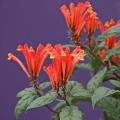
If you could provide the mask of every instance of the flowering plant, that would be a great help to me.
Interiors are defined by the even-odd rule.
[[[12,53],[8,53],[8,59],[17,62],[21,67],[33,85],[27,88],[26,88],[18,93],[17,96],[19,100],[15,108],[15,113],[18,118],[24,111],[35,108],[41,107],[45,107],[55,114],[52,120],[83,120],[84,116],[79,107],[74,104],[80,102],[89,102],[92,104],[93,108],[97,106],[103,111],[104,116],[103,120],[113,120],[120,119],[120,43],[117,38],[120,36],[120,19],[116,22],[112,19],[108,20],[104,24],[97,15],[97,14],[93,9],[89,1],[85,2],[78,2],[77,6],[73,3],[69,3],[69,9],[66,5],[62,5],[60,8],[61,13],[64,15],[68,29],[68,36],[72,42],[66,45],[56,44],[54,47],[50,44],[44,45],[40,43],[35,51],[34,47],[30,47],[26,44],[22,45],[18,45],[17,51],[21,52],[24,56],[26,61],[27,67],[23,64],[21,60]],[[74,72],[80,69],[85,69],[90,75],[90,79],[85,87],[80,82],[70,79]],[[38,79],[42,68],[51,81],[39,83]],[[50,59],[51,63],[44,67],[44,62],[46,59]],[[103,85],[108,82],[114,86],[111,89]],[[98,31],[101,33],[98,35],[94,34]],[[52,107],[51,103],[54,103],[54,107]],[[85,38],[83,36],[84,34]]]

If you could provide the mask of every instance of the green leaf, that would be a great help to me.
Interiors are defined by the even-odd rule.
[[[112,97],[107,97],[103,99],[98,103],[98,106],[103,110],[101,111],[107,112],[107,114],[115,120],[117,120],[120,116],[120,99],[116,99]]]
[[[57,116],[52,117],[52,120],[60,120],[59,115],[55,115]]]
[[[83,88],[82,84],[81,84],[77,81],[68,81],[66,88],[67,88],[67,92],[70,94],[72,92],[76,89],[81,88]]]
[[[99,86],[103,81],[104,78],[107,71],[107,68],[105,68],[99,72],[94,76],[92,77],[90,81],[89,81],[87,85],[87,89],[91,92],[95,92],[94,91],[98,86],[99,88]]]
[[[78,64],[77,63],[76,68],[81,68],[87,70],[91,70],[92,68],[91,64],[85,63],[87,64],[84,63],[80,63],[82,64]]]
[[[109,50],[107,50],[106,54],[105,61],[108,61],[111,56],[113,56],[117,55],[118,56],[119,55],[120,57],[120,46]]]
[[[74,97],[87,98],[89,98],[91,96],[88,90],[84,89],[84,88],[79,82],[75,81],[69,81],[67,85],[67,91],[69,96]]]
[[[120,88],[120,81],[114,80],[110,80],[111,83],[115,86],[119,88]]]
[[[66,104],[66,102],[64,101],[60,102],[53,108],[56,110],[61,108],[65,106]]]
[[[28,87],[30,88],[26,88],[18,93],[17,96],[19,98],[23,96],[29,94],[33,94],[31,95],[36,94],[36,92],[34,88],[32,87]],[[50,82],[43,82],[45,83],[41,83],[39,86],[40,89],[43,90],[50,86]]]
[[[99,57],[93,54],[95,53],[91,52],[91,50],[87,49],[85,51],[87,55],[88,57],[89,55],[90,63],[89,68],[92,67],[90,68],[94,69],[99,67],[101,63]]]
[[[32,87],[28,88],[26,88],[18,93],[17,96],[19,98],[23,97],[25,95],[30,95],[28,96],[36,94],[36,92],[34,88]]]
[[[34,95],[36,94],[36,92],[34,88],[32,87],[28,87],[30,88],[26,88],[18,93],[17,96],[19,98],[23,96],[28,94],[31,95],[31,94]],[[41,83],[39,86],[41,90],[43,90],[50,86],[50,82],[43,82],[45,83]]]
[[[73,92],[75,93],[71,96],[76,97],[78,97],[82,99],[85,99],[86,97],[86,99],[91,97],[91,93],[87,90],[83,89],[79,89]]]
[[[108,29],[108,30],[97,37],[98,40],[104,40],[113,36],[119,37],[120,35],[120,26],[118,25],[116,25],[112,27]]]
[[[40,84],[39,87],[42,91],[43,90],[50,86],[52,84],[49,82],[44,82]]]
[[[60,111],[60,120],[83,120],[82,114],[79,110],[78,107],[72,106],[66,106],[62,111],[61,113]]]
[[[30,88],[26,88],[18,93],[17,96],[19,99],[19,100],[15,108],[15,112],[17,118],[18,117],[23,113],[21,112],[24,112],[31,102],[32,102],[36,95],[36,92],[34,88],[32,87],[28,87]]]
[[[96,89],[92,97],[92,104],[94,109],[95,104],[99,101],[105,97],[106,97],[113,94],[117,92],[120,92],[120,91],[116,90],[114,90],[104,87],[100,87]]]
[[[116,75],[120,76],[119,75],[120,71],[120,68],[118,64],[117,66],[111,65],[109,70],[108,70],[106,75],[104,79],[104,81],[108,81],[113,80],[119,81],[118,77]]]
[[[24,95],[18,102],[15,108],[15,114],[17,118],[22,114],[33,100],[34,98],[34,96],[27,94],[29,95]]]
[[[29,109],[41,107],[48,104],[52,103],[56,98],[57,96],[56,92],[51,91],[51,92],[48,93],[38,98],[37,98],[32,102],[31,103],[27,108],[27,111]]]
[[[103,41],[99,43],[96,45],[96,47],[94,51],[97,51],[103,48],[104,48],[105,44],[105,42]]]

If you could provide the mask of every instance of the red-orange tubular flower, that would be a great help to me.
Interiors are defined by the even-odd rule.
[[[86,28],[86,32],[88,37],[91,37],[94,32],[95,32],[98,27],[99,23],[99,20],[97,16],[96,12],[94,12],[90,15],[89,15],[86,21],[86,25],[85,23]]]
[[[112,18],[110,21],[106,21],[104,25],[103,24],[100,20],[99,25],[99,27],[102,33],[103,32],[104,32],[115,25],[119,25],[120,25],[120,20],[117,21],[117,24],[115,22]],[[106,49],[110,49],[116,47],[118,43],[117,44],[116,39],[117,41],[116,36],[112,36],[112,37],[106,39],[105,42],[105,47]]]
[[[70,31],[70,37],[75,43],[79,43],[80,39],[80,36],[83,30],[87,19],[89,15],[93,13],[93,11],[91,5],[89,1],[84,2],[86,3],[80,2],[76,5],[78,6],[73,5],[75,4],[71,2],[69,6],[70,9],[68,9],[66,5],[62,5],[60,8],[60,9],[64,16],[66,20],[67,25]]]
[[[84,60],[84,55],[85,57],[84,49],[83,51],[80,47],[76,47],[70,54],[70,48],[66,48],[65,51],[63,50],[61,45],[59,44],[55,46],[55,48],[50,51],[49,50],[50,57],[52,60],[52,64],[50,64],[46,67],[44,67],[44,70],[48,75],[50,79],[53,89],[57,91],[57,92],[59,91],[59,87],[65,88],[68,80],[69,80],[70,77],[76,64],[81,60]]]
[[[105,57],[106,53],[106,50],[114,48],[119,46],[120,44],[120,42],[117,42],[117,40],[116,36],[111,36],[111,37],[106,39],[105,42],[105,47],[101,50],[98,52],[98,54],[100,57],[102,61],[104,59],[103,56]],[[106,21],[104,25],[103,24],[100,20],[99,25],[99,27],[102,33],[103,32],[104,32],[115,25],[120,25],[120,20],[116,21],[118,22],[116,24],[115,22],[112,18],[110,21]],[[116,63],[120,62],[120,58],[117,56],[113,56],[113,59]]]
[[[18,63],[21,67],[28,77],[35,80],[39,75],[41,68],[44,62],[48,55],[47,50],[51,49],[51,44],[46,44],[48,45],[44,46],[41,44],[39,44],[36,51],[32,48],[34,47],[28,47],[28,45],[26,44],[22,45],[18,45],[17,50],[18,51],[19,51],[24,55],[27,65],[28,69],[26,68],[20,59],[13,54],[12,53],[8,53],[8,60],[12,60]]]

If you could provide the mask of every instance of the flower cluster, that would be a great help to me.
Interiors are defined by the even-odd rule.
[[[60,44],[56,44],[54,47],[50,44],[46,44],[45,46],[40,43],[36,50],[31,46],[30,47],[26,44],[22,45],[18,45],[17,50],[23,54],[25,58],[26,62],[26,67],[23,63],[18,57],[11,53],[8,53],[8,59],[17,62],[21,67],[32,83],[33,86],[18,93],[19,100],[15,110],[17,116],[22,112],[30,109],[44,106],[52,112],[56,114],[52,119],[57,120],[63,120],[64,118],[74,120],[72,119],[78,120],[82,120],[82,114],[77,107],[72,104],[80,101],[86,101],[92,103],[93,107],[98,103],[100,107],[104,113],[106,119],[119,119],[120,115],[119,110],[114,111],[114,105],[119,106],[118,102],[120,97],[119,93],[120,91],[120,56],[119,52],[120,48],[120,43],[117,39],[119,35],[120,31],[120,19],[116,22],[112,19],[109,21],[105,22],[105,24],[98,18],[97,14],[93,9],[89,1],[84,2],[79,2],[76,6],[72,1],[69,5],[69,9],[66,5],[61,5],[60,9],[64,16],[69,30],[70,39],[75,43],[73,44],[68,44],[63,46]],[[85,87],[77,81],[70,81],[70,77],[72,76],[74,70],[79,68],[83,68],[88,70],[90,74],[89,75],[90,79]],[[50,80],[52,90],[48,89],[49,83],[44,81],[40,86],[37,80],[40,74],[42,68],[48,76]],[[100,86],[105,82],[111,82],[114,86],[112,89],[105,87]],[[50,64],[44,66],[44,63],[47,58],[50,58]],[[83,60],[87,54],[87,60],[82,64],[78,64]],[[101,34],[97,36],[99,37],[95,37],[96,34],[94,34],[98,29]],[[55,107],[53,108],[49,105],[53,102],[55,102]],[[110,107],[105,105],[109,101]],[[108,111],[113,106],[110,112]],[[110,113],[117,114],[112,116],[113,115]],[[85,40],[81,40],[82,37]],[[70,46],[72,49],[71,51]],[[104,98],[107,97],[107,99]],[[104,110],[104,104],[105,108]]]
[[[8,53],[8,60],[12,60],[17,62],[21,67],[26,74],[30,79],[34,80],[38,77],[43,64],[48,55],[47,50],[51,49],[51,44],[46,44],[48,45],[44,46],[41,44],[38,45],[36,52],[35,51],[33,48],[34,47],[28,47],[27,43],[26,45],[25,43],[22,47],[22,45],[18,45],[17,50],[18,51],[20,51],[24,56],[27,64],[28,70],[27,69],[24,65],[20,59],[13,54],[12,53]]]
[[[55,48],[50,51],[49,50],[50,57],[52,60],[52,65],[51,63],[48,67],[44,67],[45,72],[48,74],[51,81],[52,85],[55,90],[59,91],[59,87],[61,87],[65,89],[67,82],[69,79],[73,71],[75,66],[80,60],[84,60],[84,56],[85,56],[84,52],[85,51],[80,48],[81,47],[76,47],[70,54],[70,48],[66,48],[65,51],[63,50],[61,45],[59,44],[55,46]]]
[[[63,50],[61,45],[59,44],[55,46],[55,48],[52,47],[51,44],[47,44],[45,47],[41,44],[38,45],[36,52],[35,51],[32,46],[29,48],[27,44],[24,45],[18,45],[17,50],[18,51],[20,51],[24,56],[25,57],[28,68],[28,71],[27,69],[24,65],[21,60],[11,53],[8,53],[8,59],[11,60],[16,61],[21,67],[28,77],[33,80],[37,80],[36,79],[39,75],[39,74],[44,62],[48,55],[50,55],[50,58],[53,59],[52,64],[51,63],[48,67],[44,67],[45,72],[49,75],[53,89],[57,90],[58,91],[61,85],[65,87],[67,82],[69,79],[75,66],[80,60],[84,60],[84,55],[85,57],[84,51],[80,47],[76,47],[72,52],[70,55],[70,48],[66,48],[65,52],[64,50]]]
[[[86,3],[80,2],[78,3],[76,7],[74,4],[75,3],[70,3],[69,8],[71,9],[68,9],[66,5],[62,5],[60,9],[64,16],[65,16],[66,22],[70,32],[70,36],[71,40],[73,40],[76,45],[77,43],[77,46],[80,42],[80,37],[82,32],[85,31],[86,31],[87,35],[90,37],[95,31],[98,26],[98,18],[96,14],[96,12],[94,12],[92,7],[89,1],[84,2]]]
[[[24,56],[27,64],[28,69],[26,68],[20,59],[13,54],[11,53],[8,54],[8,59],[16,61],[21,67],[28,77],[32,80],[36,80],[39,75],[39,74],[44,63],[44,62],[49,55],[52,60],[52,64],[51,64],[46,67],[44,67],[44,71],[48,74],[49,78],[50,78],[53,89],[57,91],[58,92],[60,87],[62,87],[65,89],[67,82],[69,79],[73,71],[75,66],[80,60],[84,60],[85,53],[83,52],[85,51],[80,48],[80,41],[81,33],[85,31],[87,38],[88,36],[88,44],[91,50],[91,41],[93,45],[94,40],[92,39],[91,38],[93,34],[96,30],[98,27],[102,33],[104,32],[115,25],[115,21],[112,19],[109,21],[105,22],[105,24],[102,23],[97,16],[97,14],[93,9],[89,1],[85,1],[87,2],[79,2],[75,7],[75,4],[71,2],[68,9],[66,5],[61,5],[60,9],[64,16],[66,20],[67,25],[70,31],[70,35],[72,40],[76,43],[76,47],[70,54],[70,48],[66,48],[65,52],[60,44],[55,45],[54,49],[51,45],[52,44],[46,44],[48,45],[44,46],[41,44],[39,44],[36,50],[36,52],[32,47],[28,47],[27,43],[23,45],[18,45],[17,50],[21,52]],[[103,62],[106,55],[106,50],[108,50],[117,47],[120,43],[120,42],[117,42],[116,36],[112,36],[112,37],[106,39],[104,48],[98,51],[98,55]],[[118,56],[113,56],[111,59],[117,63],[120,63],[120,57]],[[117,20],[117,25],[120,25],[120,19],[118,22]]]
[[[98,51],[98,54],[101,60],[102,61],[103,61],[106,55],[106,50],[112,49],[118,47],[120,44],[119,40],[118,42],[116,36],[111,36],[111,37],[106,39],[104,43],[105,44],[104,48],[101,49],[103,50]],[[105,32],[106,31],[110,28],[114,26],[116,24],[116,25],[120,25],[120,20],[116,21],[118,22],[116,23],[115,22],[112,18],[110,21],[106,21],[104,25],[103,24],[100,20],[99,25],[99,27],[101,31],[101,32]],[[112,58],[115,63],[120,63],[120,57],[118,56],[113,56]]]
[[[97,14],[93,9],[89,1],[85,1],[87,2],[79,2],[75,7],[75,4],[71,2],[68,9],[66,5],[61,5],[60,9],[64,16],[66,20],[67,25],[70,31],[70,35],[72,40],[76,43],[76,47],[70,54],[70,48],[67,47],[64,52],[61,44],[57,44],[54,48],[50,45],[52,44],[46,44],[48,45],[44,46],[41,44],[39,44],[36,50],[36,52],[32,47],[28,47],[28,45],[27,44],[23,45],[18,45],[17,50],[21,52],[24,56],[25,57],[28,69],[26,68],[20,59],[13,54],[11,53],[8,54],[8,59],[16,61],[21,67],[28,77],[32,80],[36,80],[39,75],[39,74],[44,63],[44,62],[49,55],[52,60],[52,64],[51,64],[46,67],[44,67],[44,71],[48,74],[49,78],[50,78],[53,89],[57,91],[58,92],[60,87],[62,87],[65,89],[67,82],[69,79],[74,69],[76,64],[81,60],[84,60],[85,53],[83,52],[85,51],[80,48],[80,42],[81,32],[85,32],[88,39],[87,44],[91,51],[91,41],[93,45],[94,48],[94,39],[91,38],[93,34],[96,30],[98,27],[102,33],[107,31],[107,30],[115,25],[115,21],[112,19],[109,21],[105,22],[105,24],[102,23],[97,16]],[[118,47],[119,44],[120,46],[120,42],[117,42],[116,36],[112,36],[112,37],[106,39],[104,44],[105,44],[104,48],[103,48],[97,52],[99,56],[101,61],[103,62],[106,55],[106,50],[107,50]],[[118,56],[113,56],[112,59],[115,63],[120,63],[120,57]],[[118,22],[117,20],[117,25],[120,25],[120,19]]]

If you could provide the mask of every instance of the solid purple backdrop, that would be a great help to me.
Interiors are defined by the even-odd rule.
[[[66,43],[70,40],[67,39],[67,29],[63,15],[60,13],[59,8],[63,3],[66,4],[70,3],[72,1],[78,1],[76,0],[0,0],[0,72],[1,76],[0,89],[0,120],[16,120],[14,113],[14,108],[17,101],[16,94],[18,92],[23,89],[29,85],[29,81],[19,66],[13,62],[11,62],[7,61],[7,54],[9,51],[13,52],[20,57],[23,56],[15,51],[16,47],[19,43],[27,43],[36,47],[39,42],[46,43],[50,42],[54,44],[57,43]],[[120,0],[91,0],[92,3],[94,8],[102,20],[107,20],[111,18],[119,19],[120,13]],[[22,115],[19,119],[20,120],[50,120],[50,115],[53,115],[45,108],[41,109],[35,109],[27,112]],[[91,105],[87,103],[81,103],[80,106],[81,106],[81,110],[85,113],[85,120],[97,120],[100,115],[100,111],[96,109],[94,110],[93,110]],[[76,73],[76,75],[75,80],[79,80],[81,82],[85,84],[88,80],[88,78],[84,71],[81,71]],[[41,73],[41,77],[40,77],[39,81],[43,81],[44,79],[42,78],[47,78],[45,74]]]

